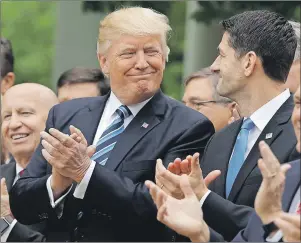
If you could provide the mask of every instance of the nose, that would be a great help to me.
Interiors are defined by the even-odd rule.
[[[149,65],[149,64],[146,59],[145,56],[144,52],[140,51],[142,52],[138,52],[137,55],[137,59],[136,63],[135,68],[141,70],[146,69]]]
[[[14,130],[17,129],[22,126],[22,123],[19,116],[15,114],[12,114],[11,117],[9,124],[9,128]]]
[[[212,64],[211,63],[210,69],[212,72],[219,73],[220,69],[220,56],[218,56]]]

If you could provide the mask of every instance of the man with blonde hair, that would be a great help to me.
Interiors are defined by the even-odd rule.
[[[154,180],[156,159],[161,158],[166,166],[176,158],[185,158],[187,154],[198,152],[202,155],[204,147],[214,131],[212,123],[203,115],[164,95],[160,90],[165,64],[168,59],[169,49],[166,42],[170,29],[167,17],[150,9],[135,7],[120,9],[108,15],[100,24],[98,40],[97,55],[101,69],[110,80],[111,92],[106,96],[80,99],[68,101],[56,106],[50,111],[45,132],[41,133],[42,140],[22,178],[16,184],[11,192],[11,205],[13,214],[24,223],[30,224],[46,218],[49,226],[48,230],[58,232],[68,231],[64,240],[79,241],[172,241],[173,239],[165,227],[156,221],[156,210],[148,191],[144,184],[145,180]],[[76,141],[66,134],[78,134]],[[24,204],[28,205],[28,210],[22,210]],[[35,200],[34,195],[39,195],[39,201]],[[46,239],[51,241],[51,236]]]

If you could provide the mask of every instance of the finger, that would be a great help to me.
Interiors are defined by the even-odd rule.
[[[262,157],[263,161],[265,164],[267,169],[271,175],[272,175],[276,174],[279,170],[280,166],[280,164],[278,160],[271,150],[269,146],[263,141],[262,140],[259,144],[260,153]]]
[[[167,208],[165,204],[164,204],[158,209],[157,216],[157,220],[163,223],[164,224],[166,223],[165,220],[164,220],[167,213]]]
[[[64,147],[59,140],[54,137],[51,135],[44,131],[43,130],[40,134],[43,140],[47,141],[50,144],[56,149],[61,152],[65,151],[64,150]]]
[[[96,151],[96,147],[94,145],[90,145],[87,149],[87,155],[91,158],[93,156]]]
[[[183,174],[189,174],[191,172],[189,168],[189,163],[187,159],[183,160],[180,164],[181,172]]]
[[[284,173],[285,176],[287,172],[291,167],[291,165],[286,163],[287,164],[282,164],[280,167],[281,172]]]
[[[80,143],[82,141],[81,137],[76,134],[78,133],[72,133],[70,136],[70,138],[74,139],[76,142]]]
[[[173,163],[169,163],[167,169],[167,171],[168,169],[171,173],[176,174],[176,171]]]
[[[186,176],[185,174],[181,176],[180,183],[180,187],[185,196],[185,198],[190,198],[194,197],[197,201],[195,193],[193,192],[193,188],[192,190],[187,174]]]
[[[88,144],[86,139],[84,135],[81,131],[81,130],[72,125],[69,126],[71,132],[71,130],[73,131],[78,134],[78,135],[81,139],[81,143],[87,146]]]
[[[299,228],[300,228],[300,215],[298,215],[287,213],[283,213],[279,216],[281,217],[279,218],[290,223],[294,225]]]
[[[212,182],[219,176],[221,175],[221,171],[219,170],[215,170],[211,172],[204,178],[204,181],[207,188],[210,184]]]
[[[260,169],[263,179],[265,179],[269,177],[269,172],[267,168],[265,163],[264,162],[262,158],[258,159],[258,168]]]
[[[157,206],[158,208],[162,206],[165,201],[166,201],[167,195],[164,191],[158,188],[157,187],[158,192],[157,193]]]
[[[156,184],[159,186],[164,185],[163,190],[166,191],[170,191],[178,185],[180,176],[174,174],[169,171],[164,167],[161,159],[159,159],[157,160],[156,169]]]
[[[54,128],[50,128],[49,131],[50,134],[55,138],[60,141],[61,144],[67,147],[70,147],[76,143],[75,140],[71,139],[67,134],[65,134]]]
[[[149,190],[149,192],[157,208],[158,208],[158,194],[159,190],[158,186],[157,186],[153,184],[151,184]]]
[[[151,181],[147,180],[146,179],[145,184],[146,186],[149,190],[151,186],[154,185],[155,185],[155,183]]]
[[[174,160],[174,164],[173,162],[175,169],[176,173],[175,174],[179,175],[181,172],[180,163],[181,165],[181,159],[179,158],[177,158]]]
[[[55,157],[59,155],[60,154],[61,156],[61,153],[49,143],[45,140],[43,139],[41,143],[44,148],[51,156]]]
[[[201,176],[202,174],[202,173],[199,162],[199,153],[195,153],[192,157],[191,162],[191,174],[196,174],[194,175]]]
[[[47,149],[42,149],[42,151],[41,151],[43,156],[47,162],[48,162],[54,167],[56,167],[56,164],[53,162],[55,161],[54,157],[51,156],[46,150]]]

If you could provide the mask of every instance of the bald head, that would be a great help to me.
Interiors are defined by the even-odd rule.
[[[1,114],[2,122],[2,127],[1,127],[4,140],[8,150],[13,156],[17,162],[24,159],[28,162],[34,151],[38,145],[40,140],[40,132],[45,129],[47,117],[50,109],[56,104],[58,104],[58,100],[53,91],[43,85],[32,83],[25,83],[23,84],[15,85],[6,92],[3,97]]]

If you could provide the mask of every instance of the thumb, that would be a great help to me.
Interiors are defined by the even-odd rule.
[[[3,195],[8,194],[6,183],[6,182],[5,178],[2,178],[1,181],[1,194]]]
[[[94,145],[90,145],[87,149],[87,153],[90,158],[92,157],[96,150],[96,147]]]
[[[185,174],[183,174],[180,179],[180,187],[185,197],[185,198],[189,198],[195,196],[193,189],[192,189],[187,175]]]
[[[219,175],[220,177],[221,171],[219,170],[213,170],[215,171],[211,171],[204,179],[204,180],[206,187],[208,187],[210,183],[214,181]]]
[[[193,174],[198,176],[202,176],[200,175],[202,174],[199,162],[199,153],[195,153],[192,158],[191,161],[191,171],[190,175]]]

